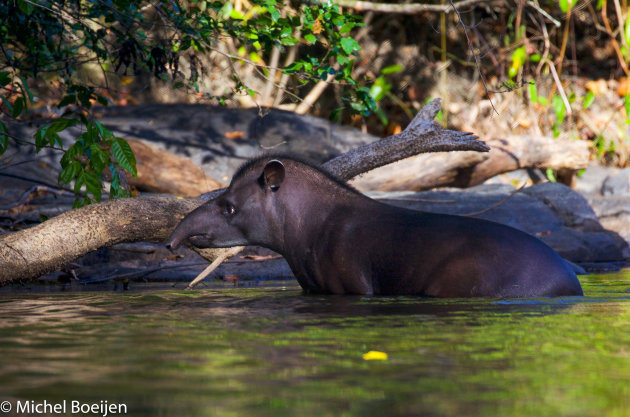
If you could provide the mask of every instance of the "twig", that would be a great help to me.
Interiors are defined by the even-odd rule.
[[[562,74],[562,69],[563,63],[565,56],[569,33],[571,16],[571,7],[567,8],[565,24],[562,39],[561,47],[558,55],[558,63],[557,72],[559,78],[559,74]]]
[[[28,160],[23,160],[18,162],[12,163],[2,163],[0,166],[0,171],[16,166],[28,163],[36,162],[38,160],[36,159],[32,159]],[[11,160],[15,155],[12,155],[2,159],[8,160]]]
[[[0,172],[0,176],[4,176],[6,177],[18,179],[24,181],[30,182],[47,186],[51,188],[72,192],[72,190],[67,188],[61,187],[58,185],[50,183],[37,179],[30,178],[14,174]]]
[[[471,41],[467,31],[467,27],[464,23],[458,10],[453,0],[449,0],[451,6],[455,12],[458,18],[459,23],[462,27],[466,38],[468,47],[472,53],[475,63],[476,68],[478,72],[483,85],[487,96],[492,108],[497,115],[499,114],[492,101],[490,97],[489,90],[485,79],[481,71],[478,55],[475,52]]]
[[[37,147],[37,144],[33,142],[20,138],[10,134],[4,134],[14,140],[15,142],[32,146]],[[62,148],[57,147],[50,145],[43,145],[42,148],[53,149],[53,150],[65,152],[66,151]]]
[[[617,55],[619,64],[620,64],[626,76],[630,76],[630,71],[625,61],[625,59],[610,25],[606,12],[607,6],[607,1],[603,0],[601,8],[602,19],[607,32],[611,39],[611,43]]]
[[[502,205],[523,189],[525,188],[526,184],[525,182],[523,185],[522,185],[517,189],[512,192],[506,197],[497,203],[485,209],[475,212],[464,214],[462,215],[468,217],[472,217],[480,215],[490,211],[497,208]]]
[[[536,73],[540,76],[543,66],[548,60],[551,43],[549,39],[549,34],[545,23],[540,18],[540,26],[543,34],[544,44],[544,50],[540,61],[536,69]]]
[[[56,194],[62,194],[66,193],[74,196],[74,194],[69,191],[64,190],[57,187],[52,188],[47,186],[37,185],[30,188],[25,192],[22,195],[17,201],[5,206],[0,206],[0,211],[7,211],[11,209],[19,206],[26,202],[33,193],[38,192],[47,191]]]
[[[529,0],[526,4],[533,8],[539,13],[550,21],[558,28],[562,25],[561,24],[558,20],[553,18],[551,15],[541,8],[538,4],[533,1]]]
[[[557,72],[556,71],[555,66],[552,61],[549,61],[549,67],[552,73],[552,75],[557,86],[560,95],[563,101],[567,114],[567,115],[572,116],[572,111],[568,99],[561,83]]]
[[[245,248],[241,246],[239,247],[233,247],[219,254],[219,256],[209,265],[192,281],[191,281],[186,289],[190,290],[201,281],[206,277],[213,271],[222,263],[227,259],[241,252]]]

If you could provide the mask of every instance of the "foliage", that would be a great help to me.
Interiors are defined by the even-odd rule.
[[[152,2],[137,0],[34,1],[17,0],[0,3],[0,14],[3,18],[0,30],[0,109],[6,119],[28,119],[34,106],[44,98],[60,108],[63,116],[38,130],[35,139],[36,148],[51,147],[65,151],[59,181],[63,185],[73,182],[78,206],[102,199],[103,182],[110,181],[110,198],[129,195],[124,173],[136,175],[135,160],[128,144],[95,119],[93,104],[108,105],[117,85],[123,84],[127,78],[147,75],[223,103],[233,94],[257,95],[233,70],[234,89],[221,97],[202,92],[200,80],[207,70],[201,66],[199,58],[212,52],[223,54],[230,64],[245,61],[244,57],[231,55],[216,46],[222,38],[229,38],[249,52],[251,58],[300,45],[310,46],[309,53],[298,57],[281,70],[304,84],[334,77],[339,84],[347,86],[342,98],[349,111],[367,114],[375,109],[375,103],[367,88],[359,85],[351,75],[359,45],[349,34],[361,24],[355,16],[343,14],[335,4],[292,4],[271,0],[252,0],[248,9],[237,9],[231,1],[192,0],[188,1]],[[73,126],[81,126],[82,132],[67,150],[58,135]],[[5,123],[0,119],[0,155],[5,152],[12,137]],[[254,59],[247,63],[268,74],[272,68]]]

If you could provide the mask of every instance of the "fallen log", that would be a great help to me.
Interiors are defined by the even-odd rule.
[[[590,154],[587,141],[563,140],[539,136],[511,136],[504,139],[491,140],[486,142],[492,148],[488,153],[470,152],[445,152],[420,154],[391,164],[386,167],[374,170],[360,176],[352,181],[352,185],[362,191],[375,190],[390,191],[407,190],[420,191],[438,187],[468,187],[480,184],[486,180],[499,174],[523,168],[550,168],[556,170],[578,170],[587,167]]]
[[[99,248],[123,242],[149,241],[162,242],[186,214],[222,191],[218,190],[193,199],[177,199],[170,196],[156,196],[108,201],[64,213],[34,227],[9,234],[0,237],[0,284],[32,279],[59,268],[80,256]],[[435,100],[422,109],[403,132],[374,143],[361,146],[327,162],[323,167],[342,179],[347,180],[359,174],[422,152],[444,151],[449,149],[486,152],[490,149],[472,134],[443,129],[432,120],[441,107],[441,100]],[[213,260],[222,250],[213,249],[200,251],[206,259]]]
[[[221,184],[208,176],[188,158],[176,155],[146,141],[129,138],[127,140],[136,156],[138,177],[129,177],[128,182],[142,192],[167,193],[182,197],[195,197],[222,187]]]

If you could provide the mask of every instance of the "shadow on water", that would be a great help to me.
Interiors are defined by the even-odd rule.
[[[320,415],[369,416],[425,415],[480,416],[504,415],[517,416],[613,416],[630,414],[630,275],[618,274],[582,277],[586,297],[510,300],[484,299],[435,299],[412,297],[306,296],[292,283],[285,286],[191,291],[86,292],[47,294],[0,294],[0,401],[33,401],[126,404],[129,415],[270,416]],[[388,358],[380,361],[364,360],[363,354],[371,350],[387,352]]]

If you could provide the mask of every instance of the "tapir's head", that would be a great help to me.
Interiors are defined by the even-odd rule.
[[[268,158],[257,160],[241,168],[235,175],[229,187],[219,196],[205,203],[187,215],[170,236],[167,247],[175,249],[186,239],[194,237],[193,242],[196,246],[215,247],[230,247],[254,244],[273,248],[274,244],[273,240],[282,234],[281,228],[282,206],[278,201],[284,193],[280,192],[285,180],[285,165],[280,160]]]

